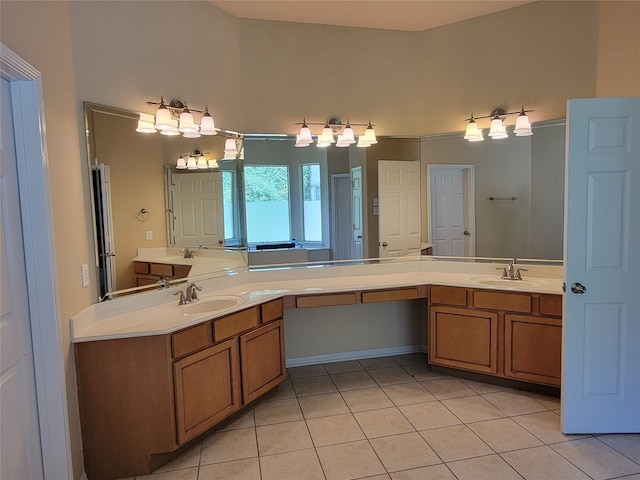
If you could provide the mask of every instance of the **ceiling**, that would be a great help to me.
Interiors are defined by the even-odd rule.
[[[356,0],[281,0],[277,1],[267,0],[208,0],[214,5],[239,18],[356,27],[383,29],[405,31],[421,31],[500,11],[529,3],[534,0]]]

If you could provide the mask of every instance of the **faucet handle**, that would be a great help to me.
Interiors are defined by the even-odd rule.
[[[180,295],[179,301],[179,305],[184,305],[187,303],[185,295],[183,291],[182,290],[174,292],[173,293],[174,296],[179,295]]]
[[[507,273],[507,271],[506,267],[496,267],[496,270],[498,270],[502,271],[502,275],[501,278],[504,279],[508,279],[509,277]]]
[[[518,280],[522,280],[522,277],[521,272],[524,271],[528,271],[528,270],[523,268],[519,268],[516,270],[515,279]]]
[[[195,301],[199,300],[197,292],[202,290],[202,286],[200,286],[195,283],[188,283],[187,288],[187,302]]]

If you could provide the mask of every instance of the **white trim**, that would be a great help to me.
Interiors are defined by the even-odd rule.
[[[45,129],[41,74],[14,52],[0,43],[0,75],[11,82],[19,186],[25,253],[37,397],[44,472],[46,479],[61,479],[72,478],[72,467],[62,338],[60,328],[57,280]]]
[[[337,190],[336,183],[339,178],[346,178],[349,182],[351,177],[350,173],[340,173],[336,174],[331,174],[331,194],[330,198],[331,206],[331,237],[330,248],[332,252],[332,260],[335,259],[335,254],[339,241],[337,219],[338,206],[337,203]],[[353,238],[352,238],[349,245],[349,249],[350,253],[349,258],[352,258],[353,242]],[[351,206],[349,206],[349,213],[352,214]],[[351,228],[351,236],[353,236],[353,228]]]
[[[331,363],[341,361],[398,355],[425,351],[425,346],[417,345],[391,347],[376,349],[355,351],[302,357],[286,359],[286,368],[292,367],[325,363]]]

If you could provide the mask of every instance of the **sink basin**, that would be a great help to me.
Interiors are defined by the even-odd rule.
[[[550,282],[541,279],[529,280],[530,279],[518,280],[503,279],[492,277],[476,277],[471,279],[473,281],[482,285],[503,287],[504,288],[513,288],[542,287],[550,285]]]
[[[212,313],[230,308],[236,305],[241,301],[240,297],[225,296],[227,297],[218,297],[207,299],[181,306],[180,305],[181,311],[185,315]]]

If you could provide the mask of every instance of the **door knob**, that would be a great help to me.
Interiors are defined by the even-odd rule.
[[[358,235],[357,237],[358,239],[362,239],[362,235]]]
[[[468,236],[470,236],[470,233],[469,232],[465,230],[463,233],[463,235]]]
[[[571,291],[576,294],[584,294],[586,291],[586,287],[580,283],[573,283],[571,286]]]
[[[386,242],[382,242],[382,246],[385,247],[389,246],[388,245],[388,243]]]

